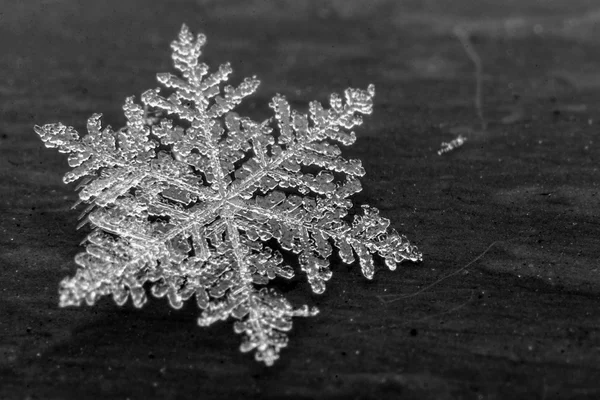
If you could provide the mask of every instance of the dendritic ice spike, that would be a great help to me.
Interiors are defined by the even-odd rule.
[[[356,212],[349,197],[362,190],[358,178],[366,173],[360,160],[344,159],[339,145],[351,145],[357,139],[352,129],[362,124],[362,116],[372,114],[375,88],[345,90],[344,95],[331,94],[328,108],[313,100],[306,114],[293,110],[284,96],[278,94],[268,103],[275,116],[258,122],[234,112],[236,107],[259,87],[257,77],[246,78],[237,86],[225,85],[233,69],[225,63],[212,73],[207,65],[198,61],[207,38],[203,35],[194,36],[184,24],[178,38],[171,44],[173,62],[178,74],[160,73],[156,76],[161,87],[143,92],[140,105],[130,96],[122,107],[128,123],[117,131],[102,125],[100,113],[88,119],[86,135],[82,136],[73,128],[59,123],[34,127],[46,146],[68,154],[72,170],[64,176],[65,184],[79,180],[79,202],[86,203],[81,225],[89,224],[92,230],[84,241],[85,251],[75,256],[78,271],[60,283],[60,306],[94,304],[101,296],[110,295],[121,306],[130,298],[136,307],[144,306],[148,291],[157,297],[167,297],[171,307],[178,308],[193,297],[202,311],[197,323],[202,327],[233,317],[235,332],[244,335],[241,351],[254,351],[257,360],[271,366],[287,343],[293,317],[317,315],[318,309],[305,306],[296,309],[269,285],[274,278],[290,279],[301,270],[315,293],[323,293],[331,277],[330,258],[335,251],[344,264],[358,263],[365,277],[373,278],[377,256],[392,270],[403,260],[420,261],[421,253],[404,236],[397,233],[375,207],[363,206]],[[285,263],[295,256],[295,266]]]

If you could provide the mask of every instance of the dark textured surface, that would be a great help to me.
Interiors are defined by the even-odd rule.
[[[600,398],[600,236],[598,230],[600,56],[597,24],[600,14],[591,1],[498,1],[308,2],[232,2],[170,1],[157,4],[139,1],[84,2],[58,1],[0,2],[0,96],[0,399],[122,398],[201,399],[248,398],[567,399]],[[67,168],[66,157],[42,146],[31,125],[59,121],[84,131],[85,120],[94,112],[104,112],[105,121],[117,127],[124,122],[120,107],[125,97],[155,86],[154,72],[171,70],[168,46],[183,22],[209,36],[204,60],[213,66],[230,59],[235,72],[233,82],[255,73],[263,81],[258,94],[246,106],[247,112],[266,116],[268,98],[278,91],[299,105],[351,86],[376,85],[375,112],[358,131],[359,141],[344,154],[362,159],[367,171],[363,192],[354,200],[378,207],[394,226],[420,246],[426,260],[418,265],[404,264],[395,273],[379,268],[372,282],[362,277],[358,268],[337,267],[325,295],[309,295],[308,284],[299,278],[281,287],[295,304],[311,303],[323,310],[318,317],[296,320],[290,343],[275,367],[267,368],[237,350],[239,339],[227,321],[206,329],[195,326],[197,311],[191,304],[175,312],[162,300],[153,300],[142,309],[119,308],[106,298],[95,307],[58,309],[57,282],[75,270],[72,260],[85,233],[75,231],[77,212],[69,209],[77,195],[60,181]],[[473,66],[451,29],[459,24],[469,31],[484,66],[484,111],[490,127],[481,133],[472,101],[474,90]],[[441,142],[453,139],[460,130],[469,132],[466,145],[441,157],[436,154]],[[512,113],[513,123],[500,123]]]

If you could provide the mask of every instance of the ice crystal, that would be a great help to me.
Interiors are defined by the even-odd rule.
[[[241,348],[243,352],[255,350],[255,358],[270,366],[279,356],[280,349],[286,346],[293,316],[313,316],[319,311],[305,305],[297,309],[273,289],[265,287],[274,277],[292,278],[296,269],[284,261],[283,254],[294,255],[298,268],[305,273],[313,291],[321,294],[332,275],[329,259],[335,247],[343,263],[353,263],[355,253],[365,277],[373,278],[375,253],[393,270],[403,260],[419,261],[422,255],[404,236],[389,228],[389,223],[374,207],[364,206],[352,219],[350,195],[362,190],[357,178],[365,173],[359,160],[345,160],[335,142],[350,146],[357,138],[349,129],[362,123],[361,114],[371,114],[374,89],[346,89],[344,99],[333,93],[329,109],[311,101],[308,115],[293,111],[284,97],[277,94],[270,103],[275,117],[259,123],[232,112],[239,103],[257,89],[259,82],[255,77],[245,79],[238,87],[221,87],[233,70],[227,63],[211,74],[207,65],[198,61],[206,36],[193,36],[185,25],[172,45],[174,65],[180,74],[161,73],[156,76],[164,88],[143,92],[141,106],[128,97],[123,107],[128,124],[117,131],[101,126],[101,114],[93,114],[87,123],[88,134],[82,137],[72,128],[59,123],[34,127],[46,146],[69,154],[69,165],[74,168],[63,177],[66,184],[81,179],[78,201],[90,204],[81,216],[91,227],[84,251],[74,258],[79,267],[74,277],[65,278],[60,285],[60,306],[93,304],[102,296],[111,294],[116,304],[123,305],[130,296],[136,308],[146,303],[146,283],[155,297],[166,296],[174,309],[193,296],[202,311],[197,323],[203,327],[233,316],[235,332],[245,334]]]
[[[467,140],[468,139],[464,136],[459,134],[456,138],[449,142],[443,142],[442,141],[440,150],[437,151],[438,155],[443,155],[441,154],[447,153],[457,148],[462,146]]]

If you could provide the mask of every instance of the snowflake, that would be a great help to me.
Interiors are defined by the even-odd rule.
[[[72,128],[60,123],[34,127],[46,146],[69,154],[69,165],[74,168],[63,177],[66,184],[80,179],[78,201],[90,204],[81,216],[93,228],[85,241],[86,249],[74,258],[80,269],[60,284],[60,306],[93,304],[102,296],[111,294],[116,304],[123,305],[130,296],[136,308],[146,303],[146,283],[155,297],[166,296],[174,309],[193,296],[202,312],[197,324],[204,326],[233,317],[235,332],[245,334],[241,348],[243,352],[255,350],[255,358],[271,366],[287,343],[293,316],[313,316],[319,311],[305,305],[297,309],[273,289],[265,286],[275,277],[291,278],[298,268],[305,273],[313,291],[321,294],[332,275],[329,259],[335,247],[342,263],[355,263],[355,253],[366,278],[373,278],[375,253],[380,256],[391,271],[403,260],[420,261],[421,253],[404,237],[389,227],[389,221],[381,216],[376,208],[365,206],[351,217],[352,202],[347,198],[362,189],[357,178],[365,173],[359,160],[345,160],[335,142],[350,146],[357,138],[349,129],[362,123],[361,114],[371,114],[374,86],[366,90],[346,89],[344,100],[334,93],[330,99],[330,109],[311,101],[308,115],[293,111],[284,96],[276,95],[270,104],[275,117],[259,123],[233,112],[234,108],[257,89],[259,82],[255,77],[246,79],[237,87],[221,86],[233,70],[227,63],[211,74],[207,65],[198,61],[206,36],[193,36],[185,25],[172,46],[174,64],[180,75],[165,73],[156,75],[169,97],[162,96],[160,89],[146,91],[141,97],[144,106],[136,104],[133,97],[127,98],[123,107],[128,124],[117,131],[101,125],[101,114],[94,114],[87,122],[88,135],[82,137]],[[294,255],[292,265],[284,261],[285,254]]]

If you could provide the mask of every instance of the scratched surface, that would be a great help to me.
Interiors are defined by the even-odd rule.
[[[359,2],[172,1],[159,4],[137,1],[82,2],[60,1],[0,2],[0,65],[1,69],[0,170],[0,399],[129,398],[133,399],[314,398],[498,399],[503,398],[571,399],[600,398],[600,251],[598,182],[600,102],[600,12],[591,1],[448,1]],[[394,226],[421,247],[425,260],[419,265],[405,264],[393,273],[380,266],[373,282],[364,280],[357,267],[337,267],[326,294],[313,296],[302,277],[279,286],[295,304],[311,303],[323,311],[316,318],[296,320],[289,345],[274,368],[265,368],[237,350],[239,340],[228,321],[206,329],[195,326],[197,311],[191,304],[175,312],[162,300],[151,300],[142,310],[116,306],[108,298],[93,308],[58,309],[57,283],[76,269],[72,260],[85,233],[75,231],[77,212],[69,209],[77,196],[60,181],[67,168],[66,157],[42,146],[31,125],[61,120],[83,132],[86,117],[100,111],[115,128],[124,122],[120,107],[124,97],[154,86],[154,72],[170,70],[168,45],[183,22],[207,34],[206,61],[211,65],[230,60],[235,71],[233,82],[256,73],[263,83],[244,112],[265,117],[269,97],[278,91],[299,105],[351,86],[376,85],[375,111],[358,133],[360,139],[344,155],[362,159],[367,172],[363,191],[354,200],[378,207]],[[476,67],[454,31],[458,25],[468,33],[468,43],[482,61],[481,111],[488,127],[483,131],[474,102]],[[461,147],[438,157],[439,146],[460,134],[468,139]]]

